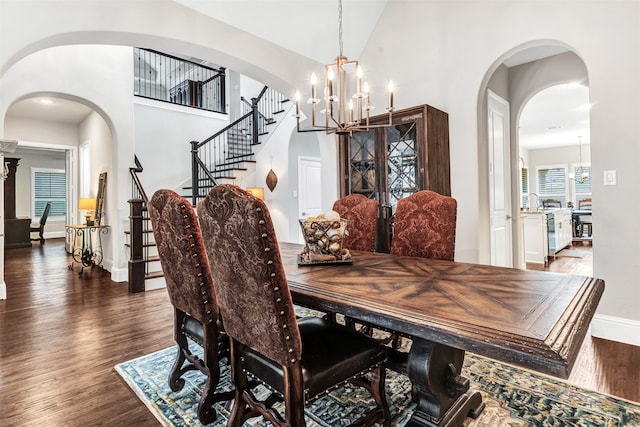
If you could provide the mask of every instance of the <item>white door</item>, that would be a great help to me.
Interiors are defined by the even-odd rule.
[[[491,251],[491,265],[512,267],[512,223],[510,162],[509,103],[492,92],[488,90],[488,125],[489,179]]]
[[[321,174],[321,162],[319,158],[304,157],[300,156],[298,159],[298,182],[299,218],[305,218],[311,216],[315,216],[322,213]]]

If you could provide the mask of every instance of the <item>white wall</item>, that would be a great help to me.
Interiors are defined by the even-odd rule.
[[[201,111],[181,106],[172,106],[167,103],[136,98],[134,111],[135,131],[135,153],[145,170],[138,175],[149,199],[159,188],[169,188],[185,196],[190,193],[182,188],[191,182],[191,141],[201,141],[211,136],[229,123],[227,115]]]

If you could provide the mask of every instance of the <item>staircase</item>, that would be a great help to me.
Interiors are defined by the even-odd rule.
[[[266,141],[265,137],[278,122],[279,116],[287,110],[288,98],[265,86],[257,98],[252,98],[250,103],[243,99],[243,105],[247,106],[242,117],[202,142],[191,141],[192,165],[191,186],[182,187],[190,193],[186,197],[195,206],[199,200],[205,197],[213,186],[222,183],[233,183],[239,173],[246,173],[255,168],[255,155],[257,146]],[[146,206],[148,199],[137,175],[144,170],[137,157],[135,158],[136,167],[130,169],[132,180],[132,197],[129,201],[130,207],[130,230],[126,233],[127,239],[126,247],[130,249],[129,269],[129,293],[136,293],[165,286],[163,275]]]
[[[257,146],[263,142],[265,135],[269,134],[270,128],[278,124],[278,116],[285,112],[289,100],[283,95],[265,86],[257,97],[249,101],[242,99],[245,110],[243,116],[222,130],[201,142],[191,141],[192,163],[191,185],[183,188],[189,191],[189,197],[194,205],[207,194],[213,186],[223,182],[233,182],[239,173],[255,169],[255,155]]]

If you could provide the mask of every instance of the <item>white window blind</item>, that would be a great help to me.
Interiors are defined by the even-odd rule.
[[[521,202],[520,207],[524,208],[528,208],[529,181],[528,176],[528,168],[521,168]]]
[[[40,218],[47,203],[51,201],[51,209],[49,213],[50,217],[66,216],[66,176],[64,170],[53,170],[39,169],[33,171],[32,189],[33,199],[33,218]]]
[[[559,200],[561,203],[562,207],[566,207],[567,199],[567,170],[565,166],[549,167],[544,167],[542,166],[537,168],[537,177],[538,195],[541,202],[546,199]]]

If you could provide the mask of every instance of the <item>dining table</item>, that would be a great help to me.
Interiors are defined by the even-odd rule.
[[[412,383],[412,397],[417,405],[408,426],[461,426],[467,417],[477,417],[485,407],[480,392],[472,388],[462,369],[465,351],[561,378],[568,378],[604,289],[604,281],[591,277],[460,262],[368,252],[352,251],[350,262],[304,264],[299,257],[305,245],[294,243],[280,243],[280,253],[294,303],[332,314],[338,313],[359,322],[409,338],[411,345],[405,361],[394,368],[408,375]],[[397,350],[390,348],[390,360]]]

